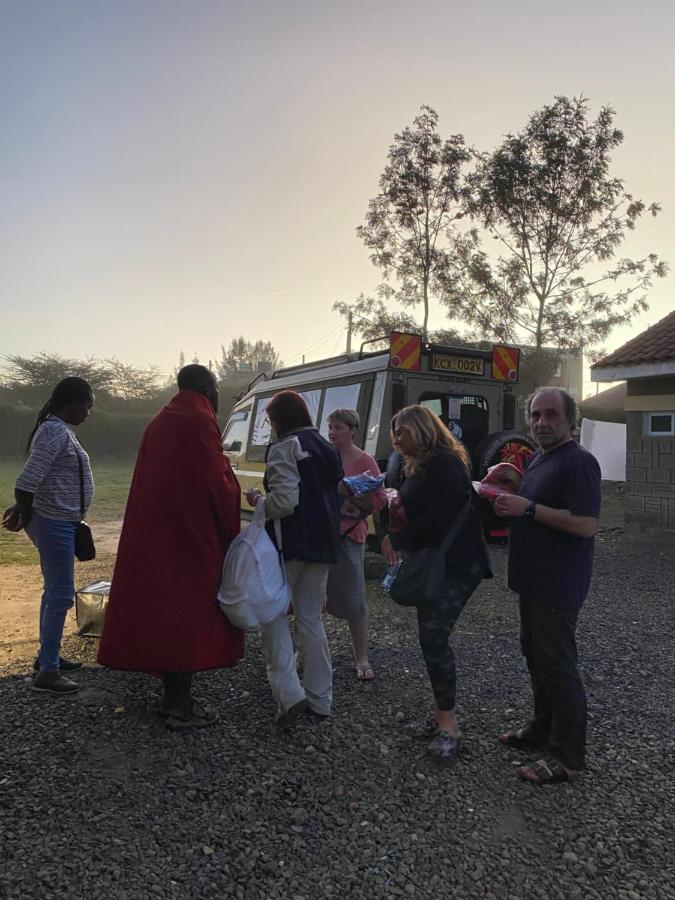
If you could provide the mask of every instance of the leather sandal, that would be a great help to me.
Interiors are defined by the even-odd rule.
[[[572,774],[564,767],[560,761],[552,757],[545,757],[545,758],[518,768],[517,772],[520,778],[531,783],[541,786],[550,785],[561,783],[572,782],[576,777],[576,773]]]
[[[190,712],[188,713],[175,710],[171,710],[165,722],[166,728],[171,731],[179,731],[205,727],[213,724],[218,721],[219,717],[216,712],[205,707],[193,699]]]

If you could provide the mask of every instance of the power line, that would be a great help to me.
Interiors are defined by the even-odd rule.
[[[340,324],[323,337],[299,353],[294,355],[284,362],[286,363],[299,358],[308,353],[329,339],[335,334],[344,330],[345,325]]]
[[[338,335],[337,339],[333,348],[330,355],[333,356],[335,353],[337,349],[338,345],[342,339],[342,332],[346,329],[343,327],[342,331]]]

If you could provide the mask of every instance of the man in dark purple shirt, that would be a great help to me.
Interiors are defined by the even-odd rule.
[[[575,401],[566,391],[556,388],[541,388],[530,397],[527,408],[532,434],[540,446],[527,465],[519,495],[503,495],[494,502],[497,515],[511,518],[508,575],[509,587],[520,596],[521,646],[531,677],[534,699],[534,717],[526,727],[500,735],[502,744],[516,748],[547,747],[550,755],[518,769],[520,777],[540,785],[572,780],[583,767],[586,737],[586,696],[577,665],[576,628],[579,612],[589,588],[601,498],[601,473],[596,459],[573,439],[572,432],[578,419]]]

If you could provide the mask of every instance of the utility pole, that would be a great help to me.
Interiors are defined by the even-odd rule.
[[[347,339],[346,347],[346,351],[347,355],[351,354],[352,328],[352,320],[353,314],[351,308],[348,313]]]

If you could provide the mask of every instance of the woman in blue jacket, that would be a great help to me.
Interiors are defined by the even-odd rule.
[[[261,638],[271,690],[277,705],[277,725],[289,729],[306,710],[321,718],[330,715],[332,702],[332,668],[327,638],[322,620],[329,566],[336,561],[340,534],[340,518],[337,487],[343,475],[339,454],[319,433],[313,424],[305,402],[298,393],[286,390],[275,395],[265,407],[274,438],[268,450],[264,483],[266,492],[265,511],[269,536],[277,543],[277,531],[280,531],[281,547],[292,597],[298,647],[303,663],[303,680],[298,675],[292,638],[286,613],[261,628]],[[249,491],[246,496],[250,504],[255,505],[262,495],[256,491]]]

